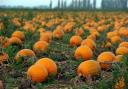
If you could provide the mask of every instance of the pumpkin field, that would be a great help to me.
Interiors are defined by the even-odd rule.
[[[4,10],[0,12],[0,89],[128,89],[128,13],[121,11],[108,12],[98,11],[55,11],[25,10]]]

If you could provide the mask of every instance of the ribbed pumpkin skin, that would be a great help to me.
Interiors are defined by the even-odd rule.
[[[42,82],[46,80],[48,76],[48,73],[45,67],[41,65],[42,66],[38,65],[33,65],[28,69],[27,74],[27,75],[30,79],[31,78],[32,81],[35,82]]]
[[[36,56],[34,52],[32,50],[28,49],[23,49],[21,50],[16,54],[15,59],[17,62],[20,58],[21,57],[27,57],[25,56],[29,57],[33,57]]]
[[[83,46],[78,47],[75,51],[74,57],[77,59],[82,58],[84,60],[88,60],[93,56],[93,52],[92,51],[88,46],[85,45]]]
[[[98,56],[97,61],[100,62],[101,68],[104,69],[110,69],[111,68],[111,64],[115,59],[115,55],[111,52],[103,52]]]
[[[93,60],[89,60],[82,62],[79,66],[77,70],[77,74],[80,75],[85,76],[83,77],[92,76],[99,75],[101,71],[101,68],[98,62]]]
[[[128,54],[128,48],[124,47],[120,47],[116,49],[116,54],[119,55],[123,55]]]
[[[40,59],[34,64],[39,65],[37,64],[42,65],[47,69],[49,75],[56,75],[57,73],[57,66],[55,62],[51,59],[47,58],[43,58],[41,59]]]

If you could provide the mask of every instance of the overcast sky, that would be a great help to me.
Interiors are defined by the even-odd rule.
[[[0,7],[1,5],[14,6],[24,6],[33,7],[43,5],[49,5],[50,1],[51,0],[0,0]],[[58,0],[53,0],[53,7],[57,5]],[[101,0],[97,0],[97,7],[100,7]],[[67,0],[67,4],[68,4],[73,0]],[[92,3],[92,0],[91,1]]]

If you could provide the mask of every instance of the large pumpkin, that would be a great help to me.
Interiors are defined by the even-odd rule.
[[[88,46],[85,45],[83,46],[78,47],[75,51],[74,57],[77,59],[82,58],[84,60],[88,60],[93,56],[93,52],[92,51]]]
[[[27,75],[30,79],[31,78],[32,81],[35,82],[42,82],[46,80],[48,76],[48,73],[46,68],[42,65],[34,65],[30,66],[30,67],[27,71]]]
[[[92,60],[89,60],[82,62],[79,66],[77,70],[77,74],[80,75],[84,76],[85,77],[99,75],[101,71],[101,69],[100,64],[96,61]]]
[[[57,65],[56,64],[52,59],[48,58],[42,58],[38,60],[35,64],[38,65],[43,65],[47,70],[49,75],[56,75],[57,73]]]

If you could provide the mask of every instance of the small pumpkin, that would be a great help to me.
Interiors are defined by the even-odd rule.
[[[44,32],[41,32],[40,35],[40,39],[38,40],[42,41],[46,41],[47,43],[51,42],[52,36],[52,32],[48,31]]]
[[[9,58],[8,54],[3,52],[0,52],[0,62],[3,62],[8,60]]]
[[[72,36],[70,39],[70,45],[73,46],[79,46],[81,44],[82,40],[83,39],[79,36]]]
[[[35,57],[36,56],[34,52],[32,50],[28,49],[23,49],[21,50],[16,54],[15,59],[16,61],[20,61],[18,60],[22,57]]]
[[[88,60],[83,62],[78,66],[77,73],[77,74],[81,76],[82,74],[83,77],[94,76],[99,75],[101,71],[101,69],[100,64],[96,61],[92,60]]]
[[[116,62],[121,62],[123,59],[123,55],[117,55],[115,60],[113,61]]]
[[[81,45],[85,45],[92,49],[93,51],[96,47],[96,43],[91,39],[86,39],[82,41],[81,44]]]
[[[21,31],[16,31],[12,33],[12,37],[16,37],[23,41],[25,38],[25,36],[23,32]]]
[[[124,47],[128,48],[128,42],[121,42],[119,45],[119,47]]]
[[[80,29],[76,29],[75,32],[76,35],[81,36],[84,34],[84,31],[81,27]]]
[[[76,49],[75,52],[74,56],[76,60],[77,59],[82,58],[84,60],[88,60],[93,56],[93,52],[92,51],[88,46],[84,45],[85,46],[81,46]]]
[[[56,75],[57,73],[57,65],[56,64],[52,59],[48,58],[42,58],[40,59],[34,64],[38,65],[42,65],[47,69],[48,73],[48,75]]]
[[[103,52],[98,56],[97,60],[100,64],[102,69],[110,69],[111,67],[111,63],[116,59],[115,55],[111,52]]]
[[[30,77],[33,82],[38,82],[36,83],[41,82],[42,82],[46,80],[48,76],[48,73],[46,68],[42,65],[34,65],[30,66],[30,67],[27,71],[27,77],[28,75],[29,79]]]
[[[37,53],[39,53],[47,51],[48,47],[48,43],[45,41],[40,41],[36,42],[33,46],[33,50]]]
[[[119,55],[123,55],[128,54],[128,48],[124,47],[120,47],[116,49],[116,54]]]
[[[119,37],[121,36],[114,36],[110,38],[111,42],[112,43],[121,42],[123,40]]]
[[[18,38],[16,37],[13,37],[9,38],[7,42],[5,44],[6,48],[7,47],[10,45],[14,45],[12,44],[17,45],[22,45],[22,41]]]
[[[63,37],[64,33],[64,31],[60,29],[57,29],[53,31],[53,37],[59,39],[61,39]]]

